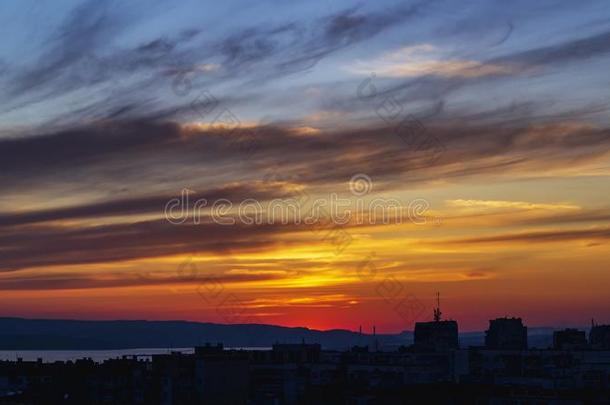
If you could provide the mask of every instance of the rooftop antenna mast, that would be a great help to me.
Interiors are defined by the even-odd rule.
[[[437,306],[435,310],[434,308],[434,321],[439,322],[441,319],[441,315],[442,313],[440,309],[440,294],[441,293],[437,292]]]

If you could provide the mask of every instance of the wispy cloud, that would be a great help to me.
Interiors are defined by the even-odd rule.
[[[476,244],[499,243],[505,243],[509,242],[516,243],[528,243],[532,242],[541,243],[578,241],[605,241],[610,239],[610,229],[606,228],[590,228],[588,229],[558,230],[540,231],[504,234],[473,238],[469,238],[447,241],[441,243]]]
[[[446,203],[449,207],[464,208],[470,210],[485,210],[489,209],[496,210],[502,210],[506,209],[511,210],[544,210],[548,211],[579,210],[579,206],[571,204],[567,204],[555,203],[551,204],[543,203],[535,203],[520,201],[487,200],[473,200],[457,199],[455,200],[447,200]]]
[[[381,56],[370,61],[357,61],[351,66],[345,67],[349,72],[365,75],[373,73],[378,76],[392,78],[427,76],[455,77],[472,78],[494,75],[507,75],[517,71],[516,67],[504,64],[485,63],[472,60],[453,59],[434,46],[427,44],[406,47],[392,52],[386,53]]]

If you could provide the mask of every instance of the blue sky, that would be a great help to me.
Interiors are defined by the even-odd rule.
[[[458,2],[356,2],[330,0],[315,2],[113,2],[49,2],[9,1],[2,4],[1,22],[5,40],[0,43],[4,92],[2,105],[3,129],[16,134],[22,126],[70,125],[81,120],[98,119],[128,106],[133,117],[184,106],[185,99],[174,94],[171,85],[177,71],[194,70],[189,76],[195,91],[207,90],[220,99],[226,99],[237,116],[244,120],[301,120],[315,112],[335,110],[349,120],[370,117],[370,108],[353,99],[355,89],[368,74],[376,73],[387,58],[405,48],[420,48],[419,52],[407,54],[394,63],[438,62],[438,66],[378,80],[376,85],[414,103],[413,111],[443,101],[445,116],[492,107],[507,107],[519,103],[536,103],[536,114],[569,112],[587,104],[605,104],[607,49],[600,49],[591,39],[606,32],[609,24],[605,2]],[[500,65],[507,68],[466,77],[459,72],[443,73],[441,64],[456,61]],[[560,52],[576,40],[584,40],[570,58]],[[399,89],[408,85],[415,86],[413,95]],[[204,64],[209,70],[195,70]],[[193,118],[176,114],[177,119]]]

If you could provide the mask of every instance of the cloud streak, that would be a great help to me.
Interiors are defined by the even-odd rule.
[[[507,234],[476,238],[470,238],[450,241],[442,243],[473,244],[502,243],[528,243],[532,242],[537,243],[567,242],[572,241],[582,241],[599,240],[604,241],[610,238],[610,229],[606,228],[596,228],[592,229],[557,230]]]
[[[463,60],[446,58],[437,48],[428,44],[422,44],[401,49],[384,55],[369,62],[358,61],[356,66],[348,67],[347,70],[358,74],[368,75],[372,72],[381,77],[397,78],[427,76],[474,78],[488,76],[508,75],[518,71],[515,66],[496,64],[487,64],[472,60]]]

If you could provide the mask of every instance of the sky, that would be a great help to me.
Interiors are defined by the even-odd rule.
[[[0,316],[84,319],[176,319],[228,323],[261,323],[327,329],[341,328],[392,333],[412,329],[414,322],[429,320],[439,291],[444,319],[457,319],[461,331],[485,329],[490,318],[519,315],[528,326],[579,326],[610,321],[610,225],[610,120],[609,109],[610,9],[605,1],[392,1],[358,2],[333,0],[297,1],[5,1],[0,5]],[[276,201],[297,201],[302,212],[316,212],[317,222],[279,217],[269,207]],[[325,210],[310,211],[313,201],[327,202]],[[332,200],[344,202],[333,217]],[[240,206],[255,210],[244,218]],[[265,220],[252,221],[258,209]],[[370,220],[360,222],[356,208]],[[338,213],[354,214],[339,222]],[[392,212],[389,201],[402,207]]]

